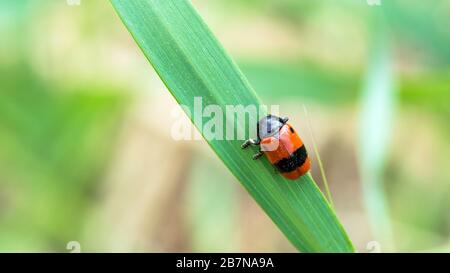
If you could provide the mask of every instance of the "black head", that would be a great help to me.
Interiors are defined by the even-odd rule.
[[[288,119],[289,118],[282,118],[272,115],[268,115],[260,120],[257,125],[257,129],[258,139],[262,139],[273,136],[277,134],[281,128],[281,127],[285,125]]]

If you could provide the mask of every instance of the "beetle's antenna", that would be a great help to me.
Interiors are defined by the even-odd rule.
[[[331,192],[329,187],[327,178],[324,169],[320,155],[316,144],[312,129],[311,121],[310,120],[306,106],[303,103],[303,105],[305,116],[307,120],[308,127],[314,151],[316,155],[319,167],[325,188],[327,198],[332,208],[334,209],[334,204],[332,198]]]

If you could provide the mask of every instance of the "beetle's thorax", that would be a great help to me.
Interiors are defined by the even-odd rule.
[[[261,140],[270,137],[276,136],[279,132],[280,130],[285,124],[281,118],[273,115],[268,115],[260,120],[257,125],[257,129],[258,137]]]

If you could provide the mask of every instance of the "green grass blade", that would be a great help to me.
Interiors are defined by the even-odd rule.
[[[194,110],[194,97],[203,97],[203,105],[217,105],[224,110],[226,105],[260,105],[260,101],[245,78],[235,64],[228,56],[189,2],[182,0],[173,1],[151,0],[130,1],[126,0],[111,0],[112,4],[140,47],[172,94],[179,103],[186,106],[192,114]],[[302,252],[354,252],[353,246],[331,208],[309,174],[295,182],[289,181],[274,172],[273,168],[266,159],[255,161],[251,159],[252,152],[240,150],[241,140],[230,141],[210,140],[209,145],[228,168],[288,238]],[[242,122],[236,122],[235,130],[248,126]]]
[[[389,39],[383,15],[382,13],[375,13],[372,24],[374,36],[367,77],[362,95],[360,124],[360,152],[360,169],[362,181],[364,201],[366,206],[372,231],[376,239],[381,241],[383,248],[391,252],[394,248],[393,233],[389,210],[385,194],[383,180],[383,174],[389,148],[389,141],[391,134],[395,111],[396,94],[395,93],[393,66],[391,59],[391,53]]]
[[[331,192],[328,181],[322,161],[320,155],[315,139],[312,128],[311,120],[310,120],[306,106],[304,104],[304,108],[305,116],[307,120],[308,128],[310,132],[311,144],[312,142],[313,149],[316,156],[318,165],[320,170],[323,182],[323,187],[324,185],[326,195],[331,206],[334,210],[334,204]]]

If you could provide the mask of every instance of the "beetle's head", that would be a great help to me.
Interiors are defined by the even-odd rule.
[[[279,131],[286,123],[288,120],[288,118],[281,118],[277,116],[273,115],[267,115],[267,116],[263,118],[258,122],[257,127],[258,138],[263,139],[268,137],[275,136]]]

